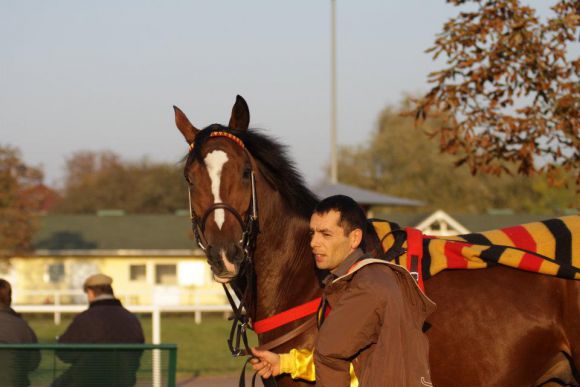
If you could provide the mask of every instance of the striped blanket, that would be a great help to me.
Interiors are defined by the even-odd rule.
[[[411,228],[402,229],[396,224],[385,220],[371,219],[372,223],[378,235],[387,258],[415,273],[421,287],[423,281],[446,269],[479,269],[499,264],[523,270],[556,276],[562,278],[580,280],[580,215],[573,215],[484,232],[448,237],[435,237],[424,235],[418,230]]]

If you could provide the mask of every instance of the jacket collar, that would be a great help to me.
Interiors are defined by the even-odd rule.
[[[339,266],[331,271],[332,275],[334,275],[334,278],[340,277],[346,274],[352,265],[358,261],[365,253],[359,248],[358,248],[349,254]]]
[[[113,298],[108,298],[106,299],[94,300],[94,301],[90,303],[89,308],[100,306],[122,306],[120,300]]]
[[[5,306],[0,306],[0,313],[3,313],[15,316],[19,316],[19,314],[14,311],[11,307]]]

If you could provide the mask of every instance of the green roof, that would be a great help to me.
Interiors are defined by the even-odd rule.
[[[197,247],[193,239],[189,217],[173,215],[134,215],[112,216],[82,215],[47,215],[40,217],[40,227],[33,239],[33,248],[51,250],[107,250],[128,249],[151,250],[184,249],[193,249]]]
[[[40,217],[40,227],[33,240],[33,248],[37,250],[180,250],[185,249],[192,250],[197,248],[193,239],[189,217],[181,215],[130,215],[108,216],[86,215],[46,215]],[[479,215],[449,214],[456,220],[472,232],[478,232],[547,219],[552,216],[544,215],[513,214],[509,215]],[[378,213],[376,217],[390,220],[397,223],[401,226],[415,226],[432,213],[412,214],[395,213],[385,214]]]

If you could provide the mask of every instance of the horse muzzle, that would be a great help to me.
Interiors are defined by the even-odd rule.
[[[217,282],[224,283],[228,283],[238,275],[240,266],[244,259],[242,249],[232,243],[227,249],[215,246],[208,246],[207,251],[207,258],[214,278]]]

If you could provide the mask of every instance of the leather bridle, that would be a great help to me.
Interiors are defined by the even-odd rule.
[[[192,229],[198,246],[207,254],[207,240],[204,233],[206,221],[210,214],[219,209],[225,210],[231,213],[238,222],[243,232],[239,243],[244,254],[242,263],[246,261],[251,262],[257,236],[259,232],[258,221],[258,210],[256,190],[255,174],[251,162],[251,156],[241,141],[236,137],[229,133],[220,131],[216,131],[211,133],[209,137],[225,137],[230,139],[234,136],[237,140],[236,143],[241,146],[249,160],[251,188],[251,197],[246,214],[246,219],[244,220],[239,212],[229,204],[221,202],[210,205],[204,212],[201,217],[194,211],[189,185],[188,188],[188,193],[190,213],[190,217],[192,224]],[[193,151],[193,142],[190,146],[190,152]]]

